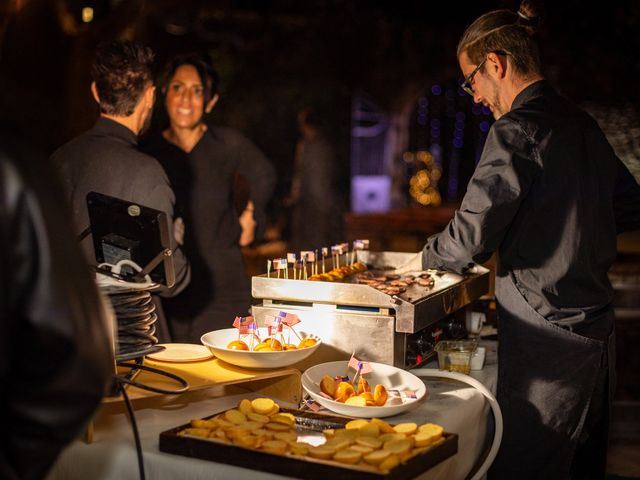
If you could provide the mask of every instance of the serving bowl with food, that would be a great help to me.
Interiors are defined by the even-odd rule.
[[[237,366],[254,369],[268,369],[286,367],[297,363],[305,359],[313,353],[322,343],[319,337],[302,331],[298,332],[288,332],[276,335],[269,335],[268,328],[258,328],[248,334],[240,334],[238,329],[234,328],[210,331],[201,337],[201,342],[219,359]]]
[[[386,417],[401,413],[414,407],[427,396],[427,390],[423,381],[409,372],[386,364],[369,362],[371,373],[355,376],[355,371],[349,368],[349,361],[338,361],[320,364],[306,370],[302,377],[302,386],[311,398],[323,407],[336,413],[359,418]]]

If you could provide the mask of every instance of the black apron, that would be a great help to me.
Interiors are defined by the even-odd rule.
[[[608,307],[586,316],[583,311],[555,322],[545,319],[531,307],[518,289],[512,274],[496,278],[496,295],[499,301],[499,347],[498,398],[504,421],[504,433],[499,453],[489,472],[490,478],[505,479],[518,479],[603,478],[606,461],[607,424],[613,389],[614,348],[613,311]]]

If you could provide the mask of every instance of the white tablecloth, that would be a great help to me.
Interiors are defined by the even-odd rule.
[[[425,378],[430,397],[411,411],[385,419],[393,424],[410,421],[418,423],[431,422],[442,425],[445,430],[459,435],[458,453],[422,475],[420,479],[464,479],[487,447],[486,443],[487,419],[491,415],[489,406],[482,395],[475,389],[450,380]],[[240,399],[261,396],[256,394],[244,394],[208,399],[197,398],[185,403],[158,408],[143,408],[135,411],[144,453],[144,461],[147,478],[151,480],[178,479],[185,480],[216,479],[282,479],[286,477],[263,472],[160,452],[158,447],[160,433],[190,421],[195,418],[201,418],[235,406]],[[135,480],[139,478],[136,453],[131,426],[125,413],[100,414],[96,420],[94,441],[89,445],[80,440],[75,442],[62,454],[47,480],[99,479],[108,480]],[[484,370],[471,373],[493,391],[495,384],[495,355],[490,349],[487,356],[487,363]]]

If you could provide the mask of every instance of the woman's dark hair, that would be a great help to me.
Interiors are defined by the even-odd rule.
[[[531,0],[523,0],[517,13],[507,10],[497,10],[484,14],[473,22],[465,31],[458,44],[457,51],[457,58],[465,51],[472,63],[478,65],[489,52],[501,52],[510,55],[514,70],[523,77],[541,73],[541,67],[538,44],[533,37],[538,27],[540,13],[538,8]]]
[[[204,93],[205,103],[210,101],[218,92],[219,82],[219,76],[213,65],[211,58],[207,54],[193,53],[179,55],[175,57],[167,63],[164,69],[162,80],[162,89],[164,93],[179,66],[188,65],[193,66],[197,71],[204,89]]]
[[[138,43],[126,41],[114,41],[106,43],[102,43],[98,46],[91,70],[91,74],[97,90],[99,98],[100,111],[105,114],[121,116],[128,116],[132,114],[146,87],[153,82],[152,66],[154,54],[151,49]]]

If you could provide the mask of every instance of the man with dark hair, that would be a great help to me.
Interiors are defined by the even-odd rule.
[[[74,224],[78,235],[89,226],[86,195],[93,191],[166,212],[172,223],[175,197],[164,170],[155,159],[139,151],[137,143],[139,134],[149,125],[155,97],[151,67],[154,55],[150,49],[133,42],[113,42],[100,44],[91,70],[93,78],[91,90],[100,107],[100,117],[91,129],[58,149],[51,158],[59,169],[68,200],[72,208]],[[175,239],[171,239],[176,275],[176,285],[169,291],[160,292],[164,296],[171,296],[180,292],[189,281],[190,275],[187,260]],[[94,261],[92,242],[88,236],[81,244],[90,262]],[[169,341],[171,336],[162,322],[158,322],[160,341]]]
[[[445,269],[462,272],[497,252],[496,292],[499,308],[499,337],[497,397],[504,417],[504,437],[489,476],[500,479],[605,478],[609,412],[612,399],[615,353],[613,294],[607,273],[616,255],[616,234],[640,228],[640,186],[617,157],[595,121],[557,93],[542,76],[537,45],[532,36],[538,17],[531,2],[524,2],[517,13],[501,9],[481,16],[467,28],[458,46],[458,58],[465,80],[461,88],[491,109],[496,120],[489,133],[484,149],[459,210],[444,231],[429,238],[413,267]]]

